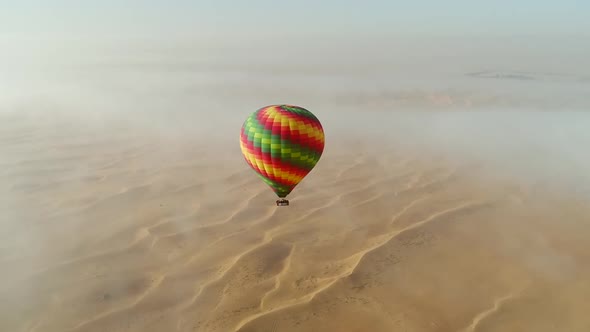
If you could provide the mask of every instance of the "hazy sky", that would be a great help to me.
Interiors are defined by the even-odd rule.
[[[337,61],[343,65],[388,63],[403,68],[419,68],[427,71],[458,67],[457,71],[475,71],[489,69],[502,69],[581,73],[588,74],[590,54],[590,1],[555,0],[485,1],[461,0],[437,1],[354,0],[298,1],[260,0],[161,0],[92,1],[56,0],[50,1],[0,0],[0,58],[19,60],[29,56],[41,61],[50,58],[63,59],[84,53],[100,57],[112,50],[119,53],[143,52],[143,46],[161,50],[181,47],[179,52],[159,52],[177,61],[183,57],[192,61],[199,57],[207,57],[216,63],[258,62],[331,64]],[[64,45],[67,50],[59,55],[50,55]],[[148,61],[145,51],[136,58]],[[99,49],[83,46],[89,43],[99,45]],[[103,47],[105,43],[116,45],[110,49]]]
[[[446,1],[340,0],[315,1],[311,0],[286,1],[258,0],[199,0],[195,1],[181,0],[164,1],[146,0],[115,1],[111,0],[92,1],[56,0],[50,1],[0,0],[0,31],[14,35],[32,34],[79,35],[89,34],[98,35],[168,35],[172,33],[195,36],[202,35],[222,36],[226,33],[294,34],[325,33],[340,35],[355,33],[365,33],[404,36],[422,35],[481,36],[509,35],[546,36],[577,36],[588,35],[590,28],[590,2],[582,0],[527,0],[513,1],[503,0],[489,1],[455,0]]]

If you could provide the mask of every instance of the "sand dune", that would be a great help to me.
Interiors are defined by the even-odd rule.
[[[590,246],[586,238],[590,231],[590,204],[585,196],[572,197],[535,180],[521,183],[488,170],[481,161],[455,159],[454,155],[398,146],[394,141],[369,142],[370,136],[333,137],[319,165],[292,194],[290,207],[277,208],[271,191],[248,169],[236,147],[223,140],[188,140],[130,125],[78,128],[68,124],[73,120],[56,118],[51,125],[15,117],[2,124],[2,207],[0,258],[3,273],[0,289],[0,331],[263,331],[587,331],[590,325],[586,312],[590,306]]]

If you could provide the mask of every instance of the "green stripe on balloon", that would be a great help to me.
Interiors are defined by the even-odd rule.
[[[299,107],[294,107],[286,105],[281,105],[280,107],[285,110],[289,111],[296,114],[319,122],[319,121],[316,116],[307,110]]]
[[[282,138],[278,135],[272,135],[270,130],[263,129],[257,132],[260,136],[260,138],[256,138],[252,135],[250,129],[246,128],[248,135],[248,140],[252,141],[255,148],[259,149],[264,153],[270,153],[273,158],[280,158],[281,161],[303,169],[310,170],[313,168],[319,159],[319,153],[307,147],[293,143],[290,140]],[[262,144],[262,139],[269,139],[271,144],[279,144],[280,147],[271,148],[268,144]],[[292,157],[292,154],[297,154],[301,157]]]
[[[269,179],[263,175],[258,173],[257,173],[259,177],[276,192],[279,197],[283,198],[287,196],[290,192],[293,189],[289,187],[278,183]]]

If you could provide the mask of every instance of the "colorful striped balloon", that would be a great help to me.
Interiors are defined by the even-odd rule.
[[[241,128],[240,143],[241,149],[246,161],[273,190],[281,198],[285,198],[295,187],[314,167],[319,160],[324,150],[324,133],[321,123],[311,112],[301,107],[289,105],[270,105],[253,112],[246,120]]]

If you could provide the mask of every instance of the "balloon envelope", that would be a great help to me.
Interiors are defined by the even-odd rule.
[[[285,198],[314,167],[323,153],[325,140],[323,128],[317,117],[307,110],[301,107],[290,105],[270,105],[257,110],[248,117],[241,128],[240,147],[246,161],[262,179],[266,183],[271,187],[278,197]]]

